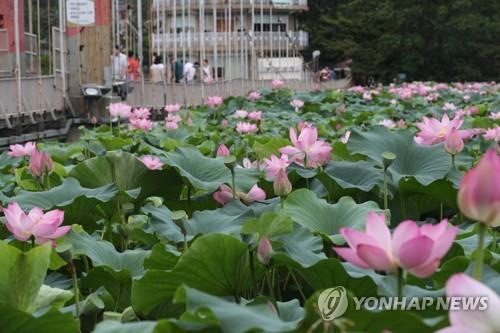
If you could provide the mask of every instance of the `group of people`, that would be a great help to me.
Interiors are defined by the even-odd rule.
[[[320,82],[324,82],[332,80],[335,80],[336,76],[335,72],[327,66],[326,65],[319,73],[319,78]]]
[[[136,81],[140,80],[141,74],[140,69],[140,65],[139,61],[135,56],[133,51],[128,51],[128,57],[123,53],[121,51],[119,46],[117,45],[114,50],[111,60],[112,68],[111,66],[112,73],[112,77],[114,84],[113,88],[117,94],[121,97],[122,100],[126,100],[128,92],[128,86],[127,82],[132,81]]]
[[[185,64],[182,60],[172,59],[170,65],[170,78],[169,76],[167,68],[164,64],[163,57],[160,55],[154,55],[154,59],[153,64],[150,69],[151,77],[151,81],[155,83],[161,82],[184,83],[190,85],[197,81],[203,80],[204,83],[208,84],[213,82],[213,76],[212,69],[207,59],[204,60],[200,69],[200,63],[188,61]]]
[[[128,56],[121,52],[120,47],[116,45],[112,58],[112,73],[114,81],[136,81],[140,80],[140,64],[133,51],[128,51]]]
[[[202,66],[197,62],[188,61],[185,63],[181,60],[171,59],[170,78],[162,56],[155,53],[153,56],[153,63],[150,68],[150,80],[155,83],[171,81],[169,82],[192,84],[197,81],[202,81],[206,84],[212,83],[214,80],[213,70],[207,59],[203,60]],[[112,57],[113,81],[139,81],[141,77],[140,64],[133,51],[128,51],[128,58],[121,50],[117,44]]]

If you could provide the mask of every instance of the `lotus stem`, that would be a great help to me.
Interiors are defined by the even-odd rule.
[[[491,229],[493,238],[492,249],[491,249],[494,253],[496,250],[497,242],[496,231],[494,228]]]
[[[72,279],[73,289],[75,300],[75,304],[76,314],[75,318],[79,318],[80,316],[80,301],[78,283],[76,272],[76,269],[72,261],[69,265],[69,270],[71,271]]]
[[[252,297],[255,296],[255,295],[257,291],[258,290],[256,281],[255,276],[254,258],[253,251],[252,252],[249,248],[249,262],[251,275],[252,283]]]
[[[479,231],[478,238],[479,236],[478,245],[478,249],[477,247],[478,253],[476,254],[475,277],[476,279],[480,281],[484,256],[484,242],[486,230],[486,225],[482,223],[479,223]]]
[[[236,189],[235,174],[234,169],[231,169],[232,185],[232,193],[233,199],[236,199]]]
[[[454,154],[451,155],[452,167],[455,171],[456,170],[456,166],[455,159],[456,155]]]
[[[384,169],[384,209],[387,213],[388,205],[388,184],[387,169]]]
[[[289,267],[288,269],[289,271],[293,280],[296,285],[304,303],[305,304],[307,300],[307,299],[304,294],[300,285],[300,284],[295,276],[293,272]]]
[[[398,266],[397,273],[397,294],[398,300],[402,300],[401,299],[403,296],[403,282],[404,284],[403,277],[403,269],[399,267]]]
[[[268,287],[273,304],[276,305],[276,297],[274,288],[271,281],[271,277],[269,273],[271,271],[268,269],[265,274],[265,278],[267,282]]]
[[[280,205],[281,209],[284,209],[284,205],[285,197],[281,196],[280,197]]]

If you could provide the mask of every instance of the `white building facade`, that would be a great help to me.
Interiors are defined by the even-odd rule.
[[[151,40],[152,52],[163,55],[164,59],[201,63],[206,58],[213,69],[214,80],[246,79],[251,80],[286,79],[302,79],[304,72],[304,61],[299,52],[308,46],[308,34],[298,29],[297,14],[308,9],[307,0],[153,0],[151,18],[152,28]]]

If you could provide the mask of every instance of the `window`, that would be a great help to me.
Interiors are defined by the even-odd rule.
[[[256,23],[255,25],[254,23],[254,31],[259,32],[261,32],[261,27],[263,28],[262,32],[267,32],[271,31],[271,27],[273,32],[279,32],[277,31],[285,32],[286,30],[286,24],[282,23],[273,23],[272,25],[268,23],[263,24],[261,25],[260,23]]]

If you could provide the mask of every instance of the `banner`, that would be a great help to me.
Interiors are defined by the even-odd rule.
[[[69,27],[80,26],[91,26],[95,25],[95,4],[94,0],[67,0],[66,4],[67,14],[67,24]]]

